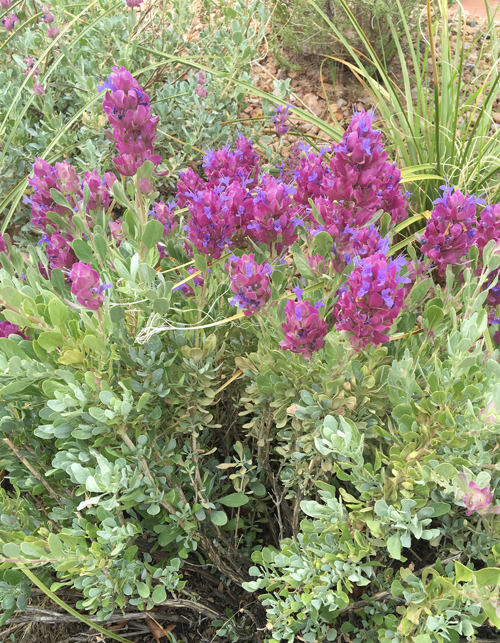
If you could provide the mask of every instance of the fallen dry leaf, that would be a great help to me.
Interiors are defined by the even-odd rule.
[[[160,643],[160,639],[164,637],[168,637],[168,632],[172,631],[175,627],[175,624],[168,625],[164,628],[152,617],[150,615],[146,622],[149,628],[157,643]]]

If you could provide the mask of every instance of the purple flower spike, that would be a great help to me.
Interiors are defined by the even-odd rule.
[[[164,234],[169,236],[178,225],[174,218],[174,213],[177,207],[175,202],[166,203],[162,201],[158,203],[153,203],[151,207],[150,214],[164,225]]]
[[[217,151],[209,150],[205,153],[203,165],[206,174],[210,184],[214,185],[218,184],[220,179],[224,179],[229,178],[230,182],[237,181],[247,188],[253,188],[257,183],[259,172],[258,162],[260,158],[254,149],[251,141],[240,135],[236,143],[235,152],[227,145]]]
[[[12,0],[0,0],[0,7],[1,9],[6,11],[7,10],[12,6]]]
[[[17,16],[13,13],[12,14],[2,19],[2,24],[7,31],[9,31],[13,30],[15,25],[19,20]]]
[[[476,230],[476,205],[484,203],[484,200],[460,192],[452,187],[443,186],[444,194],[434,202],[435,206],[427,223],[421,246],[422,253],[432,259],[436,265],[439,275],[444,276],[448,265],[460,265],[462,259],[468,252],[473,243]]]
[[[43,95],[44,93],[44,88],[43,84],[39,83],[35,83],[33,86],[33,93],[36,95]]]
[[[25,334],[21,332],[18,326],[7,321],[2,321],[0,324],[0,337],[8,338],[10,334],[20,335],[23,339],[27,340],[29,339]]]
[[[76,172],[72,166],[67,162],[63,162],[55,164],[57,180],[57,187],[60,192],[65,195],[75,195],[79,190],[79,180]]]
[[[47,30],[47,34],[49,38],[56,38],[60,33],[60,28],[55,26],[52,26]]]
[[[23,62],[26,63],[26,67],[25,76],[29,76],[33,70],[32,77],[34,77],[38,75],[40,70],[38,66],[36,66],[35,60],[33,56],[29,56],[24,59]]]
[[[100,90],[108,89],[103,104],[103,108],[113,129],[106,132],[106,136],[114,143],[119,155],[112,160],[119,173],[126,176],[133,176],[145,161],[151,161],[156,167],[161,161],[161,156],[154,154],[154,143],[157,137],[157,125],[158,117],[153,117],[149,97],[139,85],[132,75],[124,67],[118,68],[114,66],[107,82],[100,85]]]
[[[404,288],[397,287],[408,280],[399,276],[404,260],[388,260],[385,255],[378,253],[360,261],[348,278],[345,287],[338,300],[334,310],[334,315],[338,321],[337,330],[350,332],[350,344],[358,351],[371,344],[377,345],[387,342],[389,338],[387,332],[398,315],[403,304],[405,293]]]
[[[117,179],[115,175],[111,172],[106,172],[102,180],[95,169],[91,172],[85,171],[80,187],[83,195],[84,184],[87,184],[90,191],[90,198],[87,205],[87,213],[102,209],[107,210],[111,204],[112,198],[112,188],[114,183]]]
[[[8,249],[2,234],[0,232],[0,252],[7,254]]]
[[[294,105],[290,104],[285,105],[279,105],[273,110],[276,115],[269,120],[274,123],[276,131],[279,137],[283,136],[289,131],[290,127],[288,120],[290,116],[290,110],[294,108]]]
[[[32,225],[45,231],[48,223],[52,224],[47,217],[48,211],[53,211],[65,218],[72,217],[71,213],[76,204],[72,197],[68,195],[64,196],[68,201],[68,208],[65,208],[54,202],[50,193],[51,189],[60,190],[60,177],[57,169],[41,158],[36,158],[33,167],[33,178],[28,178],[28,183],[33,189],[33,194],[31,198],[24,202],[29,202],[32,207],[32,217],[31,221]]]
[[[270,245],[276,244],[277,252],[281,252],[283,248],[291,245],[297,240],[298,236],[294,231],[295,227],[293,213],[293,207],[292,194],[296,191],[271,177],[264,177],[257,195],[254,199],[253,220],[249,223],[248,228],[250,235],[255,241]]]
[[[268,263],[261,265],[255,262],[255,254],[245,254],[241,257],[232,259],[230,266],[230,273],[231,289],[235,295],[230,301],[233,306],[237,306],[244,311],[244,316],[250,316],[260,311],[269,300],[271,296],[271,286],[270,277],[272,270]]]
[[[306,359],[310,359],[313,353],[325,346],[325,342],[324,338],[328,332],[328,328],[325,320],[319,317],[318,309],[308,301],[297,301],[289,300],[285,307],[286,322],[282,324],[282,329],[285,334],[285,340],[280,342],[280,346],[284,349],[296,353],[301,353]]]
[[[73,266],[69,276],[72,282],[71,292],[76,296],[78,303],[89,310],[96,311],[103,305],[104,301],[103,291],[111,286],[106,284],[101,285],[99,275],[96,271],[92,269],[90,263],[86,264],[82,262],[76,262]]]
[[[69,244],[69,241],[72,241],[72,237],[65,238],[62,234],[56,232],[49,237],[51,238],[45,238],[47,255],[49,259],[50,267],[52,270],[58,268],[66,272],[72,268],[72,267],[77,261],[76,255]]]
[[[142,5],[143,0],[126,0],[126,3],[128,7],[133,8],[140,7],[141,3]]]

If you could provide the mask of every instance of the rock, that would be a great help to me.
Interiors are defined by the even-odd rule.
[[[302,122],[299,126],[300,131],[301,131],[306,134],[310,132],[313,129],[314,125],[310,123],[306,123]]]
[[[325,105],[324,101],[320,99],[316,94],[310,93],[306,93],[302,99],[306,106],[317,116],[321,116],[324,111]]]
[[[478,25],[478,21],[474,20],[471,20],[470,22],[470,26],[472,27],[476,27]]]
[[[494,119],[495,123],[500,124],[500,112],[499,112],[494,115]]]
[[[337,101],[337,105],[339,109],[343,108],[344,107],[348,104],[347,101],[342,98],[339,98]]]
[[[368,94],[364,94],[357,100],[360,102],[364,104],[365,105],[371,105],[373,104],[373,100],[372,96]]]
[[[491,130],[494,134],[500,128],[500,124],[494,123],[491,126]]]

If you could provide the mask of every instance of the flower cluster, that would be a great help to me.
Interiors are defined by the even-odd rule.
[[[190,218],[185,228],[189,240],[201,253],[209,255],[215,259],[219,259],[226,246],[232,247],[233,243],[233,236],[236,230],[232,223],[231,211],[229,211],[227,190],[224,185],[199,191],[191,200],[189,204]]]
[[[494,402],[490,402],[486,407],[479,412],[478,417],[479,421],[483,422],[486,424],[500,424],[500,415],[497,407]]]
[[[29,56],[29,57],[24,58],[23,62],[26,64],[26,67],[25,76],[29,77],[31,73],[32,77],[33,77],[38,75],[40,71],[38,66],[36,64],[35,60],[33,56]]]
[[[130,73],[123,68],[113,67],[112,73],[98,87],[99,91],[107,90],[103,104],[103,108],[113,129],[106,132],[107,138],[114,143],[119,155],[112,160],[116,168],[123,176],[133,176],[145,161],[151,161],[156,167],[161,161],[161,156],[154,154],[154,143],[157,137],[157,125],[158,117],[153,117],[149,98]]]
[[[0,232],[0,252],[7,254],[7,246],[4,239],[2,234]]]
[[[472,481],[468,481],[465,474],[459,472],[458,477],[460,487],[464,492],[463,501],[466,508],[466,515],[470,516],[475,513],[484,517],[493,514],[500,514],[500,506],[493,506],[493,494],[489,486],[482,488],[476,483]]]
[[[126,3],[129,8],[133,8],[140,7],[141,3],[142,5],[143,0],[126,0]]]
[[[255,241],[270,245],[275,245],[278,255],[284,247],[289,246],[297,240],[298,236],[295,232],[295,224],[293,214],[293,205],[292,196],[296,190],[268,176],[263,179],[259,190],[253,201],[254,205],[252,220],[247,227],[250,235]]]
[[[7,321],[0,321],[0,337],[8,338],[12,333],[19,336],[26,340],[30,339],[26,335],[21,332],[18,326],[14,324]]]
[[[90,263],[77,262],[73,266],[70,273],[70,278],[72,282],[71,291],[76,297],[78,303],[89,310],[96,311],[104,304],[104,297],[103,292],[112,287],[110,284],[101,284],[99,275],[96,270],[92,269]]]
[[[306,358],[310,358],[313,352],[317,351],[325,346],[325,337],[328,332],[328,328],[324,319],[320,318],[318,309],[324,306],[319,302],[313,305],[308,301],[302,301],[302,291],[299,287],[294,290],[297,297],[297,301],[289,300],[286,305],[284,310],[286,318],[286,322],[281,325],[282,329],[285,334],[285,339],[280,342],[281,347],[294,353],[300,353]]]
[[[205,87],[208,83],[205,72],[201,70],[196,76],[197,85],[194,91],[201,98],[205,98],[209,95]]]
[[[54,22],[54,16],[50,13],[51,7],[52,6],[45,4],[41,6],[42,16],[41,21],[47,24],[50,24]]]
[[[315,255],[308,257],[309,264],[314,274],[318,276],[325,273],[333,272],[342,273],[345,267],[356,261],[370,256],[376,254],[387,254],[389,247],[389,239],[381,237],[379,232],[375,226],[371,225],[360,229],[351,228],[347,225],[341,234],[336,237],[333,250],[330,257],[323,257],[320,255]]]
[[[60,33],[60,28],[56,26],[50,26],[47,31],[47,34],[49,38],[56,38]]]
[[[273,110],[275,114],[270,120],[270,122],[273,122],[275,127],[276,132],[280,137],[284,135],[289,131],[290,127],[288,122],[290,115],[290,110],[293,109],[294,105],[290,104],[285,105],[279,105]]]
[[[178,225],[174,218],[174,213],[177,206],[177,202],[172,202],[166,203],[162,201],[157,203],[153,203],[149,212],[149,214],[162,223],[164,227],[164,235],[169,236]]]
[[[405,194],[401,191],[401,174],[394,164],[389,163],[381,142],[381,133],[373,128],[373,114],[363,111],[356,112],[340,143],[333,150],[333,157],[328,165],[323,155],[329,150],[325,149],[316,154],[303,147],[306,156],[302,159],[296,175],[297,183],[297,193],[295,199],[297,206],[297,213],[311,217],[312,227],[320,230],[324,223],[326,230],[333,219],[339,218],[346,221],[349,226],[359,228],[372,218],[378,210],[390,213],[392,222],[395,223],[407,217],[408,205]],[[306,206],[312,198],[324,222],[316,220],[314,213]]]
[[[51,235],[43,234],[39,244],[45,246],[51,269],[60,269],[66,272],[71,269],[73,265],[78,261],[69,243],[73,239],[68,234],[67,238],[58,232],[56,232]]]
[[[260,158],[253,148],[252,141],[242,136],[238,136],[236,143],[236,148],[234,151],[227,145],[217,151],[208,150],[205,155],[203,167],[210,184],[217,184],[221,178],[232,182],[236,180],[246,187],[250,188],[254,187],[257,183],[259,175],[259,168],[258,164]]]
[[[1,9],[6,11],[7,10],[12,6],[12,0],[0,0],[0,7]]]
[[[476,232],[476,209],[478,204],[483,204],[485,200],[464,194],[452,187],[442,186],[444,192],[443,196],[434,201],[435,207],[432,212],[421,240],[421,249],[422,253],[432,259],[435,264],[439,275],[444,276],[448,265],[459,265],[472,246]]]
[[[254,254],[244,254],[238,258],[234,256],[230,258],[231,264],[230,275],[231,289],[235,294],[230,301],[231,305],[236,306],[243,310],[245,316],[250,316],[260,311],[264,305],[268,302],[271,296],[271,286],[270,277],[272,273],[272,268],[267,262],[261,265],[256,262]]]
[[[9,31],[13,30],[15,25],[19,20],[17,16],[13,13],[9,15],[4,18],[2,18],[2,24],[7,31]]]
[[[68,271],[76,260],[75,256],[69,244],[72,240],[71,236],[64,231],[59,230],[56,224],[47,217],[48,212],[55,212],[65,219],[71,224],[74,212],[82,211],[85,184],[89,186],[90,196],[86,206],[87,224],[91,228],[94,220],[92,215],[95,211],[108,208],[111,202],[111,194],[112,186],[117,177],[111,172],[105,173],[104,179],[100,178],[96,170],[84,173],[83,178],[79,178],[73,167],[68,162],[56,163],[54,167],[41,158],[36,158],[33,167],[33,177],[28,180],[29,185],[34,189],[31,197],[25,198],[24,202],[30,204],[32,209],[32,217],[31,222],[33,226],[40,229],[43,233],[40,243],[46,249],[51,269],[58,268]],[[51,192],[55,188],[68,203],[67,208],[55,202],[52,197]],[[51,235],[47,234],[47,228],[49,224],[55,231]]]
[[[337,330],[349,332],[351,345],[357,350],[361,350],[370,344],[376,345],[387,342],[389,338],[387,332],[400,312],[406,291],[398,285],[410,282],[408,278],[400,276],[401,268],[406,265],[404,259],[388,260],[384,254],[378,253],[359,261],[357,266],[349,276],[334,309],[334,315],[337,321]]]

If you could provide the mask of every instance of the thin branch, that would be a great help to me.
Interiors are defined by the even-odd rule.
[[[64,506],[60,501],[58,496],[50,486],[43,476],[37,471],[33,467],[29,462],[20,452],[15,446],[10,439],[4,438],[3,440],[11,449],[14,453],[25,466],[31,472],[33,476],[43,484],[47,490],[50,496],[58,503],[61,508],[64,508]]]

